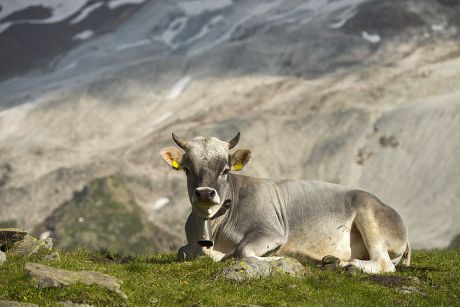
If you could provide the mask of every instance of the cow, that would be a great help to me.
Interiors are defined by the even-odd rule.
[[[279,180],[265,179],[242,175],[236,173],[246,166],[251,157],[251,150],[240,149],[230,152],[239,142],[240,132],[229,142],[213,137],[197,137],[188,141],[172,134],[173,139],[179,148],[171,147],[163,148],[160,153],[165,162],[175,170],[184,172],[187,179],[188,193],[192,209],[184,227],[188,244],[180,248],[177,255],[179,260],[193,259],[204,254],[217,261],[230,257],[242,258],[247,257],[255,257],[262,260],[278,259],[284,255],[315,263],[333,259],[337,260],[337,266],[344,268],[355,267],[367,273],[395,272],[395,266],[402,260],[402,266],[410,266],[410,248],[407,228],[401,216],[392,208],[386,205],[373,195],[362,190],[350,188],[335,184],[309,180]]]

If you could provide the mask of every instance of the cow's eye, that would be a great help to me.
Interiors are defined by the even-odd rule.
[[[188,168],[184,168],[186,167],[183,168],[186,175],[190,174],[189,173],[189,172]]]
[[[224,176],[228,174],[230,169],[224,169],[224,170],[221,175]]]

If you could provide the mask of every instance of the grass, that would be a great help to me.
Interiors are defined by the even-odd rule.
[[[156,254],[152,256],[125,257],[112,254],[106,251],[94,252],[80,249],[72,251],[61,251],[61,261],[44,261],[35,256],[27,258],[19,257],[10,257],[0,268],[0,300],[12,300],[33,303],[43,306],[54,306],[57,302],[70,301],[98,306],[115,306],[128,305],[137,306],[158,305],[165,306],[216,305],[244,305],[253,304],[262,305],[355,306],[390,305],[449,306],[458,306],[460,302],[460,250],[413,251],[413,267],[387,276],[413,276],[419,278],[420,284],[407,281],[397,284],[388,283],[384,276],[375,277],[365,274],[352,276],[342,272],[322,270],[313,266],[308,266],[309,274],[302,278],[280,276],[238,283],[222,280],[216,277],[220,270],[235,260],[229,260],[219,263],[214,263],[208,258],[202,258],[189,262],[176,263],[174,254]],[[96,286],[77,285],[63,288],[41,289],[35,288],[23,269],[26,261],[37,262],[56,267],[72,270],[94,270],[112,275],[124,281],[122,289],[130,297],[126,302],[115,293]],[[418,290],[407,294],[397,291],[404,285],[415,286]]]

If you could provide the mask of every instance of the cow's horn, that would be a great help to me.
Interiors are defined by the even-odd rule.
[[[236,136],[230,141],[228,142],[229,144],[229,149],[232,149],[233,148],[238,144],[240,136],[240,132],[238,132]]]
[[[185,150],[189,147],[188,146],[187,141],[182,139],[178,137],[173,133],[172,132],[172,137],[176,144],[181,148]]]

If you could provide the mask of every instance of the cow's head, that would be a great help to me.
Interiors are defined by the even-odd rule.
[[[243,149],[239,149],[232,153],[229,151],[238,144],[240,133],[238,133],[231,141],[227,142],[214,138],[197,137],[191,140],[184,140],[172,134],[174,141],[184,152],[175,147],[163,148],[160,153],[165,161],[175,170],[180,171],[184,171],[187,177],[187,183],[189,196],[192,206],[192,210],[199,216],[203,218],[208,219],[215,215],[226,201],[231,200],[231,193],[229,171],[239,171],[246,165],[251,156],[251,151]]]

